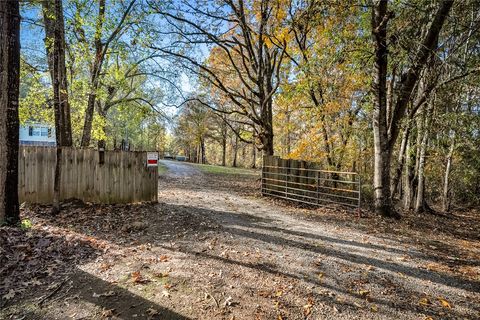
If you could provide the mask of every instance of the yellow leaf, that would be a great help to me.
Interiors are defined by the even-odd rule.
[[[378,312],[378,307],[376,305],[372,305],[370,308],[371,311],[374,312]]]
[[[451,304],[446,300],[444,298],[438,297],[438,300],[442,306],[442,307],[450,309],[452,308]]]
[[[364,297],[370,294],[370,291],[366,290],[361,290],[358,292],[360,296]]]
[[[425,298],[421,298],[419,301],[420,306],[421,305],[426,306],[430,305],[430,300],[429,302],[428,298],[424,297]]]

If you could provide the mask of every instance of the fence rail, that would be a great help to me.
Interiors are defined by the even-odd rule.
[[[100,158],[100,152],[92,149],[62,148],[62,166],[60,200],[75,198],[87,202],[111,204],[116,203],[126,203],[146,201],[157,201],[158,172],[156,167],[146,168],[146,152],[106,151]],[[54,172],[56,159],[56,148],[48,147],[39,147],[21,146],[19,152],[19,198],[23,202],[47,204],[52,203],[53,195]]]
[[[322,170],[318,168],[318,164],[309,162],[287,159],[283,159],[273,156],[264,156],[262,170],[262,195],[274,197],[298,202],[313,205],[325,205],[332,204],[344,206],[351,208],[360,208],[361,200],[361,181],[360,177],[357,173],[353,172]]]

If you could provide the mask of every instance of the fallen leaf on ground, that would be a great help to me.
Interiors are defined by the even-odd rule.
[[[305,317],[309,316],[311,314],[313,305],[314,305],[314,301],[310,296],[307,300],[307,304],[303,306],[303,313]]]
[[[259,290],[258,293],[258,295],[262,297],[267,298],[270,296],[271,292],[267,290]]]
[[[230,306],[232,306],[234,304],[233,299],[230,295],[225,301],[224,304],[225,307]]]
[[[8,293],[3,296],[2,299],[8,300],[12,299],[15,295],[15,291],[12,289],[10,289]]]
[[[312,306],[311,304],[307,304],[303,306],[304,310],[303,308],[303,313],[305,317],[309,316],[311,313]]]
[[[146,310],[146,314],[149,316],[154,316],[159,314],[159,313],[156,309],[152,308],[150,308]]]
[[[442,306],[442,307],[450,309],[452,308],[451,304],[445,299],[441,297],[438,297],[438,300]]]
[[[164,278],[169,276],[169,272],[156,272],[155,271],[154,276],[160,278]]]
[[[370,291],[366,290],[359,290],[358,294],[363,297],[365,297],[370,294]]]
[[[103,310],[101,315],[102,319],[104,319],[108,318],[113,317],[114,313],[114,310],[116,309],[105,309]]]
[[[149,282],[150,280],[147,279],[142,276],[139,271],[137,271],[132,273],[132,281],[135,283],[140,284],[144,284]]]
[[[427,306],[431,304],[428,298],[424,297],[425,298],[421,298],[419,301],[419,304],[425,306]]]

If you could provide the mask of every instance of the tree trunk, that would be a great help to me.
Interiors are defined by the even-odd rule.
[[[262,149],[266,155],[274,155],[274,145],[273,138],[274,140],[273,125],[272,100],[271,97],[266,101],[262,100],[265,98],[259,98],[265,106],[262,110],[262,126],[260,134],[260,138],[262,145]],[[267,85],[267,91],[271,88]]]
[[[263,149],[265,155],[272,155],[274,154],[273,137],[273,132],[272,128],[267,128],[264,132],[260,134],[260,138],[262,143],[262,151]]]
[[[455,149],[455,136],[454,134],[447,157],[447,161],[445,170],[444,181],[443,189],[442,206],[442,210],[445,212],[449,212],[450,208],[450,188],[449,181],[452,165],[453,158],[453,154]]]
[[[423,211],[424,205],[425,175],[424,177],[426,149],[428,138],[428,128],[429,127],[425,126],[422,139],[419,148],[420,149],[419,153],[418,166],[417,177],[418,181],[416,197],[415,206],[415,212],[419,212]]]
[[[411,153],[411,138],[408,138],[407,141],[405,155],[406,153],[405,164],[405,174],[403,182],[404,186],[403,187],[403,206],[406,210],[410,209],[412,201],[413,193],[412,187],[413,185],[413,169]]]
[[[226,136],[222,136],[222,166],[226,166],[226,156],[227,142],[227,138]]]
[[[391,202],[390,187],[390,168],[391,150],[389,147],[387,116],[387,70],[388,62],[387,58],[388,54],[387,45],[387,20],[388,22],[387,6],[388,0],[380,0],[372,12],[372,31],[374,39],[375,51],[375,70],[373,82],[374,105],[373,116],[374,156],[374,184],[375,210],[377,214],[390,217],[395,215]]]
[[[85,148],[89,146],[90,145],[92,126],[93,121],[94,109],[96,98],[96,94],[92,92],[91,91],[88,96],[87,105],[87,107],[85,113],[83,132],[81,142],[81,146]],[[95,89],[91,88],[92,91]]]
[[[20,65],[20,24],[19,1],[0,1],[0,116],[0,159],[0,225],[4,223],[11,225],[16,225],[19,221],[18,176],[19,121],[18,107],[19,91]]]
[[[72,136],[70,109],[68,94],[68,87],[65,56],[65,34],[64,25],[63,6],[61,0],[56,0],[52,1],[42,1],[42,8],[46,34],[45,43],[48,64],[54,92],[54,96],[55,122],[56,130],[60,135],[61,146],[71,147],[73,143]]]
[[[427,32],[418,49],[411,65],[407,72],[402,76],[398,91],[398,96],[392,110],[387,110],[387,71],[388,63],[387,58],[388,54],[387,41],[387,24],[391,15],[387,9],[389,0],[379,0],[372,10],[372,31],[375,49],[375,63],[372,89],[373,93],[373,107],[374,161],[374,187],[375,211],[380,215],[398,217],[398,213],[393,209],[391,195],[390,167],[392,152],[400,129],[399,125],[411,100],[412,92],[418,82],[420,75],[432,53],[436,50],[438,36],[453,4],[454,0],[445,0],[441,1]]]
[[[61,145],[57,145],[56,150],[56,158],[54,176],[54,188],[52,206],[52,211],[51,209],[52,214],[56,214],[59,213],[60,209],[60,199],[61,195],[60,194],[61,190],[60,184],[61,186],[62,164],[62,147]]]
[[[291,119],[291,113],[287,104],[286,117],[286,128],[287,126],[286,135],[286,144],[285,142],[286,148],[286,156],[290,155],[291,151],[291,137],[290,133]]]
[[[98,7],[98,13],[95,31],[94,41],[95,49],[95,58],[90,73],[90,92],[88,96],[87,107],[85,113],[84,125],[81,143],[81,147],[88,147],[90,144],[93,119],[96,100],[96,96],[99,84],[99,77],[103,63],[103,57],[102,53],[104,49],[104,46],[101,39],[105,17],[105,0],[99,0]]]
[[[202,137],[200,140],[200,150],[201,162],[202,164],[206,164],[206,160],[205,143],[205,138]]]
[[[105,136],[107,135],[106,120],[106,113],[102,107],[99,101],[97,101],[97,109],[99,117],[103,118],[102,119],[102,124],[104,124],[102,128],[103,134]],[[105,138],[101,138],[103,139],[99,139],[97,144],[98,148],[98,150],[106,150],[106,142]],[[142,140],[142,145],[143,143],[143,138]]]
[[[56,153],[56,160],[54,176],[54,191],[52,212],[57,213],[60,209],[60,200],[62,161],[62,147],[72,147],[72,135],[71,126],[70,107],[68,99],[68,89],[65,59],[65,35],[62,0],[55,0],[53,1],[46,1],[42,2],[46,36],[45,43],[53,88],[54,96],[54,108],[57,150]]]
[[[241,156],[242,164],[240,164],[244,167],[246,167],[246,145],[244,144],[242,144],[241,148],[242,152]]]
[[[400,180],[406,158],[406,147],[410,132],[410,126],[408,122],[403,132],[402,139],[398,156],[397,162],[394,173],[391,183],[391,195],[394,199],[399,190]]]
[[[238,146],[238,137],[239,136],[235,135],[235,143],[233,149],[233,156],[232,167],[237,167],[237,162]]]
[[[256,168],[256,149],[255,140],[252,144],[252,163],[251,168],[254,169]]]

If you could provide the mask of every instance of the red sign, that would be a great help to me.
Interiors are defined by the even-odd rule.
[[[159,166],[158,165],[158,152],[147,152],[147,167]]]

